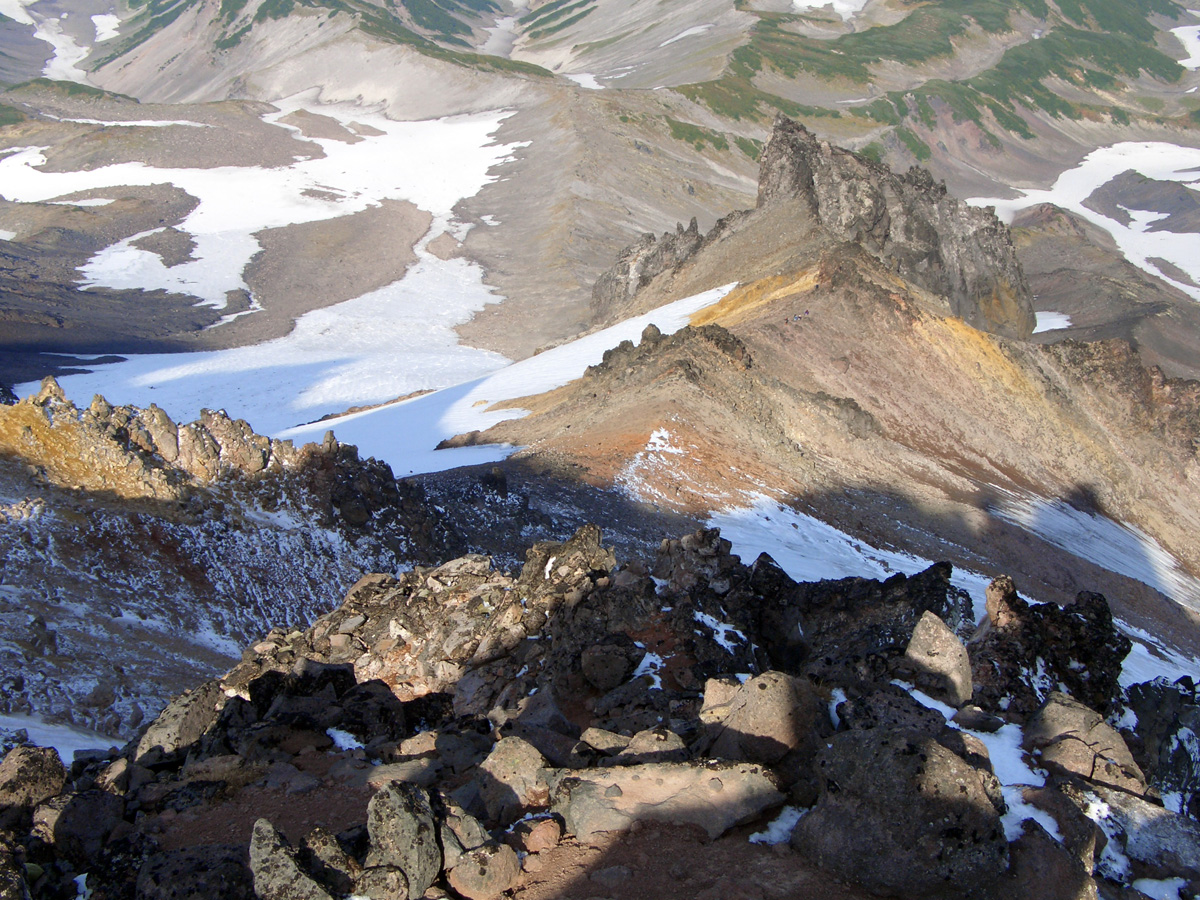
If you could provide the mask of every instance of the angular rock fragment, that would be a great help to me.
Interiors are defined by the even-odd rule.
[[[296,853],[286,840],[267,819],[261,818],[255,822],[250,845],[250,863],[255,893],[260,900],[333,900],[330,894],[325,890],[299,866]]]
[[[393,782],[373,795],[368,805],[366,820],[372,846],[366,860],[368,868],[383,866],[399,868],[406,877],[408,890],[412,896],[420,897],[438,877],[443,861],[437,835],[437,826],[428,794],[419,786],[402,782]]]
[[[1041,763],[1051,770],[1081,777],[1094,783],[1108,785],[1141,794],[1146,790],[1145,779],[1121,735],[1104,721],[1101,715],[1068,695],[1053,691],[1044,705],[1029,722],[1025,730],[1025,747],[1038,752]]]

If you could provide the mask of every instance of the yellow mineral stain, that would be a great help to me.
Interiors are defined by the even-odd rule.
[[[811,291],[818,286],[818,267],[812,267],[802,271],[798,276],[777,276],[760,280],[735,288],[718,303],[694,313],[690,318],[690,324],[694,326],[717,324],[728,327],[746,320],[768,305],[782,299]]]

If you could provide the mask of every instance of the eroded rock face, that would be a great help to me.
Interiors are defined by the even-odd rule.
[[[979,329],[1014,338],[1027,339],[1035,326],[1031,294],[1017,259],[1008,230],[991,211],[972,207],[949,196],[943,184],[935,183],[927,170],[916,167],[899,177],[885,167],[816,138],[800,124],[780,115],[761,159],[758,205],[760,209],[782,199],[802,198],[817,221],[841,240],[854,241],[890,265],[900,276],[945,299],[942,313],[958,316]]]

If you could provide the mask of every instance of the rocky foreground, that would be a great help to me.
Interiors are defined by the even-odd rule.
[[[1073,606],[1028,605],[1005,577],[989,587],[986,619],[976,628],[969,599],[950,585],[948,564],[912,576],[796,584],[766,556],[745,567],[714,530],[663,542],[653,566],[619,565],[593,525],[563,543],[537,543],[517,576],[494,570],[488,557],[469,555],[439,567],[361,579],[338,608],[303,631],[273,630],[226,675],[182,695],[122,751],[86,755],[64,770],[54,751],[19,745],[0,763],[0,897],[262,898],[557,897],[1140,897],[1131,884],[1146,877],[1195,897],[1200,886],[1200,756],[1195,751],[1196,699],[1192,684],[1153,682],[1122,693],[1117,678],[1130,642],[1114,629],[1104,597],[1082,593]]]

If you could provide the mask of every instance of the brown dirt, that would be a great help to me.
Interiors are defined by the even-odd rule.
[[[169,810],[150,820],[143,827],[153,832],[164,850],[211,844],[249,844],[254,823],[259,818],[267,818],[295,844],[319,825],[335,833],[366,822],[367,805],[374,791],[371,787],[351,785],[325,777],[342,755],[315,752],[296,756],[293,762],[300,770],[321,779],[319,787],[305,793],[289,794],[284,790],[257,786],[244,787],[230,798],[176,813]]]
[[[603,833],[584,844],[569,838],[555,848],[527,858],[518,888],[513,893],[514,900],[585,900],[589,898],[619,898],[652,897],[661,900],[854,900],[865,900],[872,895],[841,885],[808,865],[785,845],[774,848],[748,843],[749,828],[737,829],[715,841],[708,841],[702,829],[649,824],[627,834]]]

